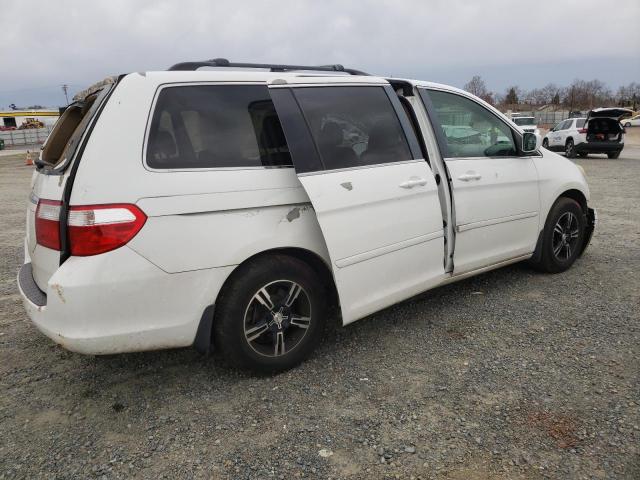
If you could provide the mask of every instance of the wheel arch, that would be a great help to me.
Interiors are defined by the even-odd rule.
[[[587,210],[587,201],[586,197],[583,192],[577,189],[570,189],[561,193],[556,199],[553,204],[557,202],[560,197],[566,197],[574,200],[579,203],[582,209],[586,214]],[[547,214],[548,216],[548,211]]]
[[[331,269],[325,260],[317,253],[307,249],[298,247],[277,247],[262,251],[250,256],[236,266],[229,274],[220,289],[213,304],[206,307],[201,318],[193,345],[196,350],[204,354],[208,354],[212,351],[213,341],[213,325],[215,321],[215,305],[221,294],[224,290],[234,278],[239,267],[252,262],[259,258],[271,255],[286,255],[305,262],[317,272],[321,281],[325,287],[329,306],[339,311],[339,297]]]
[[[586,195],[581,190],[574,188],[564,190],[564,191],[557,195],[545,213],[544,222],[542,222],[542,228],[539,233],[534,252],[531,259],[533,261],[539,261],[541,256],[543,236],[548,216],[556,203],[562,198],[568,198],[577,202],[580,206],[585,215],[589,215],[589,210]],[[582,247],[582,251],[586,250],[586,244]]]

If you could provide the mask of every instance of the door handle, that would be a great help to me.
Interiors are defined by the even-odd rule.
[[[459,180],[466,182],[474,180],[480,180],[482,176],[474,172],[468,172],[458,177]]]
[[[413,177],[410,179],[405,181],[400,184],[399,183],[399,187],[407,189],[410,189],[416,186],[424,186],[427,184],[427,180],[423,178],[419,178]]]

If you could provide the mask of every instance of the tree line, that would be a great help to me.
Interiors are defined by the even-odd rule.
[[[594,108],[616,106],[630,108],[636,111],[640,106],[640,83],[632,82],[624,86],[620,86],[616,92],[612,90],[603,82],[596,79],[588,81],[577,79],[567,86],[559,86],[553,83],[549,83],[543,87],[526,90],[514,85],[507,88],[504,93],[493,92],[489,90],[481,76],[477,75],[464,85],[463,89],[481,98],[494,106],[501,107],[506,109],[524,105],[535,107],[547,105],[557,106],[558,109],[579,110],[588,110]]]

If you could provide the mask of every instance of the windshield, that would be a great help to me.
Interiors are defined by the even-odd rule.
[[[515,124],[519,126],[528,125],[534,125],[536,124],[535,119],[534,117],[515,117],[512,119]]]

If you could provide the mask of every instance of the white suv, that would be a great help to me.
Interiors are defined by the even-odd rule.
[[[542,146],[550,150],[563,151],[567,158],[574,158],[578,155],[585,158],[590,153],[604,153],[611,159],[617,159],[624,147],[624,135],[625,131],[619,120],[620,116],[627,114],[630,110],[618,108],[598,108],[590,111],[586,118],[570,118],[559,123],[546,134],[543,140]]]
[[[556,273],[568,269],[587,247],[595,224],[595,211],[588,206],[589,190],[579,167],[538,146],[535,134],[524,133],[493,107],[460,89],[421,81],[386,79],[335,66],[316,67],[231,63],[219,60],[178,64],[168,71],[133,73],[107,80],[86,91],[67,109],[44,145],[33,176],[28,206],[24,264],[17,279],[28,315],[43,333],[67,349],[88,354],[106,354],[194,345],[200,352],[214,348],[235,365],[269,372],[291,367],[308,355],[321,338],[330,307],[336,308],[344,325],[431,288],[518,261],[528,260],[542,270]],[[243,67],[260,67],[266,71],[248,71]],[[221,68],[197,71],[200,66]]]

